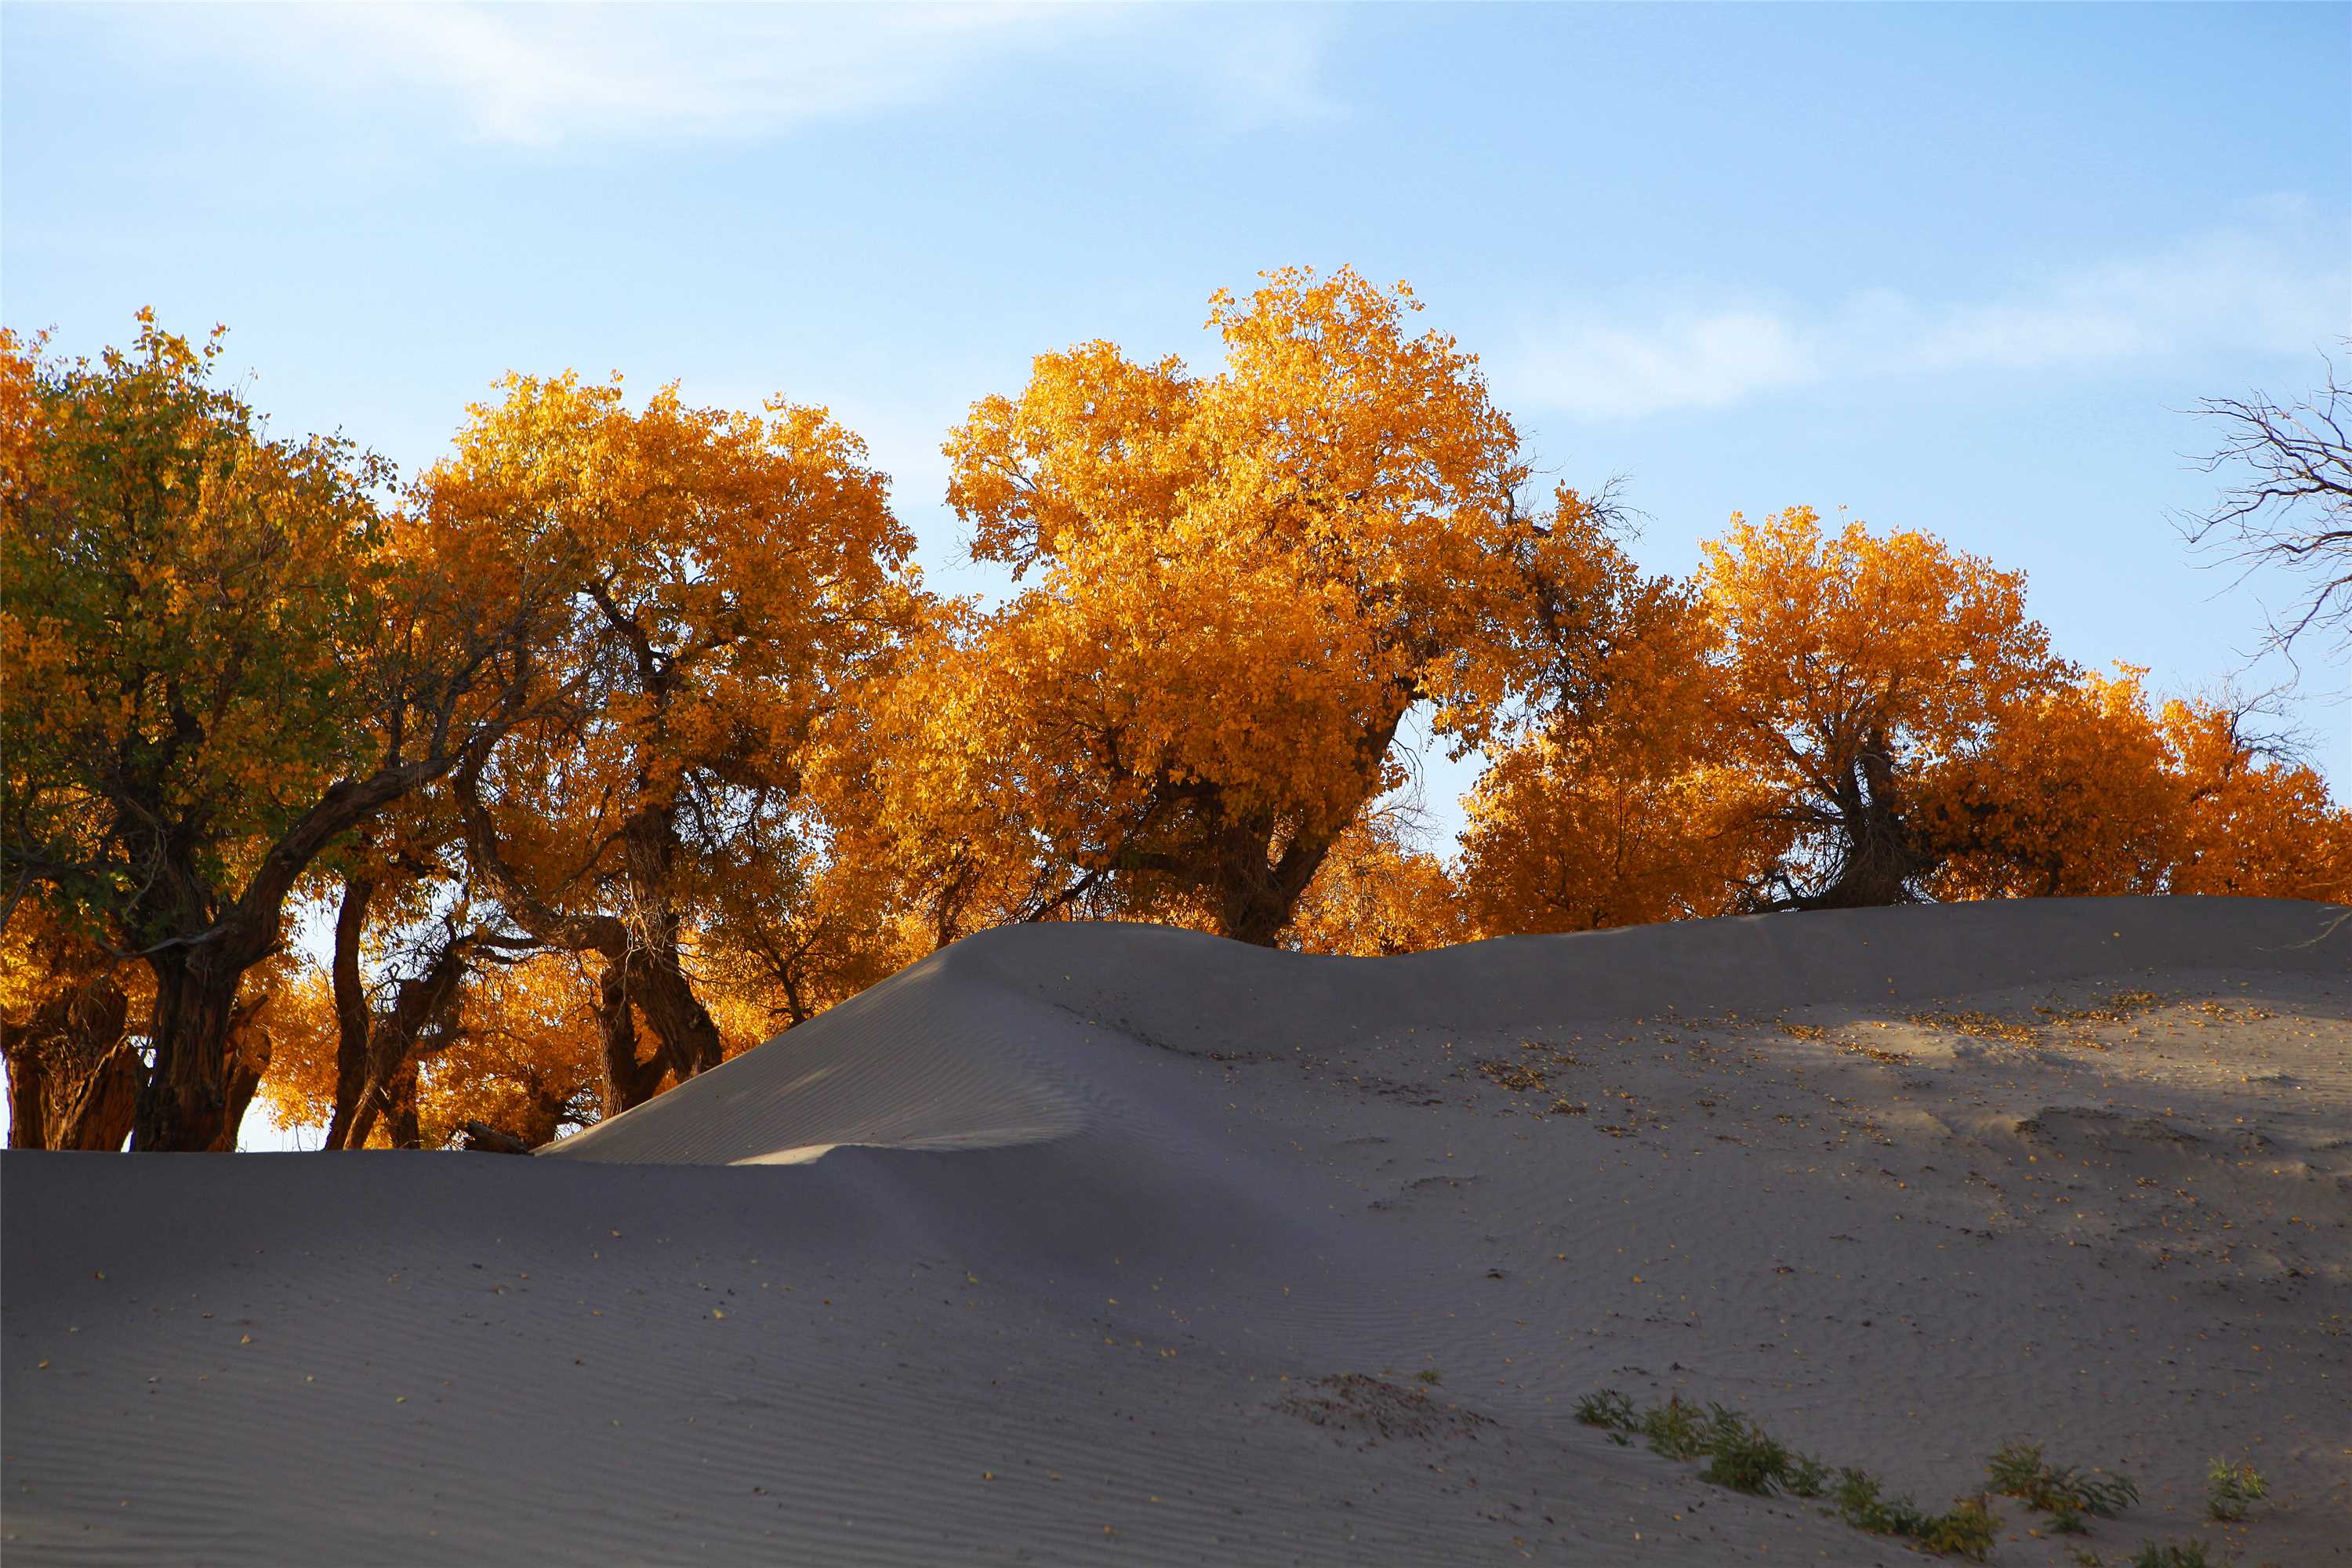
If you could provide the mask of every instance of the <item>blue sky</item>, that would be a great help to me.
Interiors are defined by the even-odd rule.
[[[505,370],[625,372],[640,391],[676,377],[694,401],[747,405],[773,392],[829,405],[867,437],[941,587],[982,587],[943,507],[940,437],[975,396],[1018,387],[1032,353],[1094,337],[1213,364],[1205,296],[1288,262],[1411,279],[1437,325],[1476,352],[1539,460],[1574,483],[1625,474],[1647,565],[1683,571],[1729,514],[1802,503],[1927,531],[2031,573],[2032,607],[2074,658],[2147,663],[2163,687],[2203,689],[2242,670],[2270,589],[2195,567],[2167,519],[2210,500],[2215,482],[2184,459],[2210,438],[2185,411],[2200,395],[2304,391],[2352,316],[2352,120],[2344,107],[2352,6],[1045,8],[63,8],[11,4],[0,15],[0,312],[74,353],[123,338],[142,302],[184,331],[220,322],[280,430],[340,427],[413,468],[436,455],[470,401]],[[2336,700],[2300,712],[2340,794],[2352,775],[2352,709]],[[1431,770],[1430,804],[1443,830],[1467,768]],[[2307,669],[2306,691],[2341,693],[2342,663]]]

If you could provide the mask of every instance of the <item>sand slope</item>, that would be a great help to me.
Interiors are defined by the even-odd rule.
[[[2186,899],[1974,905],[1759,919],[1480,944],[1403,960],[1310,960],[1148,927],[1023,927],[971,939],[783,1038],[531,1161],[467,1156],[5,1157],[0,1522],[7,1563],[156,1561],[1140,1562],[1905,1562],[1911,1554],[1790,1501],[1739,1499],[1570,1420],[1575,1397],[1598,1386],[1735,1403],[1834,1463],[1864,1463],[1933,1503],[1981,1485],[1983,1456],[2011,1436],[2135,1476],[2147,1500],[2084,1541],[2044,1541],[2007,1504],[1997,1563],[2064,1563],[2192,1532],[2279,1565],[2352,1559],[2352,928],[2312,943],[2330,912],[2310,905]],[[2274,1487],[2246,1527],[2201,1522],[2202,1470],[2214,1454],[2252,1459]]]

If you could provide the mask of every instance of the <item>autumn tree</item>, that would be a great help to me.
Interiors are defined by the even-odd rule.
[[[0,872],[13,900],[31,889],[117,953],[137,955],[153,971],[154,1001],[133,1146],[148,1150],[230,1148],[239,1096],[249,1093],[255,1037],[245,977],[279,945],[288,898],[317,856],[395,800],[483,753],[535,700],[531,652],[541,631],[533,569],[490,580],[438,573],[430,543],[376,502],[389,469],[341,438],[269,439],[245,398],[215,379],[220,333],[199,349],[142,315],[135,344],[90,362],[47,360],[13,335],[4,343],[9,394],[0,527],[0,662],[10,670],[0,711],[9,742],[0,777]]]
[[[1923,788],[1922,830],[1940,860],[1928,884],[1937,898],[2211,894],[2341,900],[2352,894],[2352,815],[2333,802],[2320,775],[2258,726],[2255,702],[2197,699],[2153,701],[2144,689],[2145,669],[2124,664],[2114,679],[2088,673],[2076,683],[2037,695],[2002,716],[1983,749],[1936,771]]]
[[[1776,865],[1790,843],[1771,792],[1727,758],[1736,739],[1723,713],[1719,634],[1707,602],[1692,584],[1642,574],[1605,530],[1603,516],[1577,516],[1573,496],[1560,497],[1560,517],[1588,535],[1572,558],[1581,574],[1570,592],[1552,597],[1577,609],[1578,622],[1559,637],[1536,695],[1532,723],[1493,754],[1470,799],[1458,869],[1470,923],[1483,935],[1573,931],[1725,913]]]
[[[1469,940],[1471,933],[1459,891],[1446,867],[1435,855],[1409,844],[1393,815],[1373,811],[1341,833],[1295,910],[1284,943],[1300,952],[1356,956],[1386,956],[1430,950]]]
[[[1936,765],[1922,784],[1915,825],[1936,866],[1927,883],[1937,899],[2105,896],[2159,893],[2168,887],[2180,851],[2190,790],[2174,765],[2144,687],[2145,668],[2119,664],[2115,677],[2087,671],[2074,681],[2028,693],[1998,715],[1984,746]]]
[[[520,956],[503,951],[486,952],[471,963],[403,1071],[370,1098],[376,1114],[354,1128],[346,1146],[442,1148],[460,1137],[469,1123],[482,1122],[521,1143],[534,1147],[599,1118],[602,1068],[595,1016],[596,979],[573,953],[539,952]],[[331,977],[313,965],[292,978],[279,1011],[278,1050],[262,1091],[272,1123],[286,1131],[323,1126],[334,1110],[338,1025]],[[390,1003],[399,981],[382,987],[379,1013]]]
[[[2177,698],[2164,704],[2159,723],[2168,766],[2186,799],[2167,890],[2178,893],[2298,898],[2352,903],[2352,810],[2335,804],[2318,773],[2257,731],[2253,703]]]
[[[1434,733],[1458,751],[1478,745],[1539,666],[1537,588],[1566,545],[1515,500],[1525,472],[1511,424],[1491,403],[1474,358],[1440,333],[1407,334],[1411,290],[1297,268],[1276,272],[1245,301],[1216,294],[1208,322],[1223,336],[1223,368],[1198,377],[1173,358],[1139,364],[1105,342],[1039,356],[1020,395],[983,398],[949,440],[950,504],[972,530],[975,557],[1006,565],[1025,588],[909,665],[898,694],[908,753],[886,757],[883,799],[910,841],[904,858],[1007,901],[973,918],[1044,918],[1076,913],[1192,920],[1247,942],[1276,943],[1340,835],[1402,777],[1396,740],[1407,712],[1424,708]]]
[[[888,511],[886,479],[867,466],[863,443],[820,410],[773,400],[761,415],[688,407],[670,386],[632,412],[618,380],[593,385],[571,375],[507,378],[498,404],[475,406],[452,455],[425,476],[421,504],[440,526],[500,560],[553,562],[567,594],[568,622],[551,659],[572,682],[572,700],[517,731],[507,745],[476,753],[451,779],[471,868],[509,920],[542,945],[593,959],[607,1114],[643,1101],[669,1076],[681,1080],[719,1061],[723,1037],[688,970],[688,953],[725,894],[730,909],[757,908],[773,944],[801,940],[778,922],[774,879],[809,880],[800,846],[803,776],[818,731],[890,649],[913,614],[920,586],[906,565],[913,540]],[[637,1053],[638,1019],[655,1037],[651,1056]]]
[[[1716,709],[1724,738],[1723,760],[1778,796],[1771,813],[1790,850],[1752,892],[1759,903],[1822,909],[1893,903],[1920,896],[1937,859],[1918,824],[1923,780],[1931,770],[1984,746],[2000,715],[2071,679],[2073,668],[2050,652],[2046,631],[2025,614],[2023,577],[1912,531],[1874,535],[1859,522],[1825,533],[1814,510],[1800,506],[1754,523],[1736,515],[1725,538],[1706,542],[1699,583],[1721,636]]]
[[[9,1147],[120,1151],[131,1130],[144,1066],[129,1027],[141,1005],[152,1001],[152,989],[142,985],[139,969],[58,917],[43,900],[21,900],[0,936],[0,1057],[5,1057],[11,1118]]]

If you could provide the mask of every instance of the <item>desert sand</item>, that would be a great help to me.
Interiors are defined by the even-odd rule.
[[[2199,1537],[2252,1568],[2352,1561],[2352,929],[2324,906],[2224,899],[1985,903],[1759,918],[1483,943],[1398,960],[1311,959],[1134,925],[1024,926],[968,939],[799,1030],[534,1158],[422,1154],[5,1157],[0,1553],[10,1566],[69,1563],[1893,1563],[1922,1560],[1796,1499],[1750,1500],[1571,1418],[1596,1388],[1735,1405],[1832,1465],[1863,1465],[1933,1507],[1983,1488],[1985,1456],[2014,1437],[2137,1480],[2143,1500],[2079,1537],[2001,1500],[1996,1563],[2122,1563],[2146,1541]],[[2242,1526],[2204,1520],[2204,1471],[2214,1456],[2257,1464],[2272,1490]]]

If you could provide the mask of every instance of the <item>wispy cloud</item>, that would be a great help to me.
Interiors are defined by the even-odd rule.
[[[1528,333],[1515,353],[1500,356],[1496,375],[1514,397],[1589,417],[1634,418],[1680,409],[1717,407],[1792,388],[1969,369],[2048,370],[2200,350],[2302,353],[2343,334],[2352,306],[2352,269],[2345,265],[2340,226],[2317,225],[2284,197],[2255,209],[2273,220],[2203,236],[2154,254],[2050,273],[1991,299],[1927,303],[1895,289],[1866,290],[1824,309],[1657,301],[1563,311]]]
[[[418,109],[485,142],[533,145],[646,137],[742,137],[774,133],[813,121],[876,113],[932,100],[974,78],[1023,58],[1115,54],[1139,74],[1174,78],[1225,125],[1319,117],[1333,108],[1321,71],[1328,27],[1318,19],[1276,12],[1219,10],[1210,26],[1181,14],[1116,5],[909,4],[854,5],[531,5],[356,4],[142,12],[136,24],[143,48],[204,51],[337,99]]]

